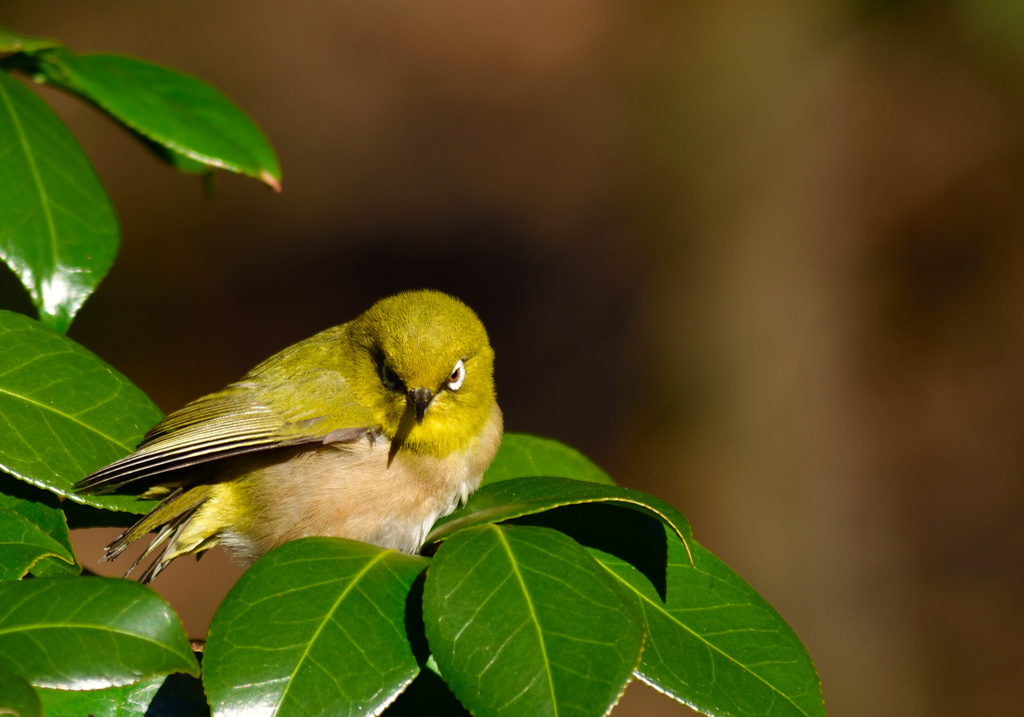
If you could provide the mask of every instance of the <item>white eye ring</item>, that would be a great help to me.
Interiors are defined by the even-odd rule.
[[[463,384],[466,373],[463,361],[461,358],[455,365],[449,377],[448,384],[449,389],[456,392]]]
[[[397,383],[393,373],[388,365],[386,361],[381,361],[381,379],[387,388],[394,389]]]

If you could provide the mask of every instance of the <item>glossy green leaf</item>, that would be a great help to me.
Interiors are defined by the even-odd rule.
[[[134,684],[98,690],[75,691],[71,690],[39,689],[38,692],[46,717],[80,717],[84,715],[91,717],[141,717],[146,714],[150,704],[165,680],[165,676],[157,676]]]
[[[213,172],[213,166],[200,162],[173,150],[138,133],[123,123],[118,123],[132,134],[136,139],[161,160],[180,172],[191,174],[204,174]]]
[[[478,717],[501,715],[534,715],[589,716],[605,714],[619,699],[640,659],[644,641],[644,627],[639,615],[615,580],[576,542],[558,531],[536,527],[486,525],[461,531],[441,545],[426,576],[423,609],[428,643],[448,686],[464,705]]]
[[[437,521],[427,539],[427,543],[447,539],[456,532],[470,527],[502,521],[542,512],[563,506],[593,503],[610,503],[653,515],[670,526],[687,542],[690,538],[690,527],[684,516],[669,504],[653,496],[630,489],[562,478],[525,478],[505,480],[477,490],[464,507]]]
[[[14,717],[42,717],[42,707],[38,696],[31,686],[19,677],[0,668],[0,715],[10,715]]]
[[[71,564],[60,558],[55,556],[46,556],[31,567],[29,572],[32,577],[50,577],[73,576],[82,574],[83,568],[80,563]]]
[[[147,717],[207,717],[209,712],[199,679],[182,673],[148,679],[132,685],[87,691],[75,691],[44,689],[37,689],[46,717]]]
[[[661,522],[641,514],[615,510],[607,505],[580,505],[525,518],[520,521],[560,530],[584,546],[627,590],[647,623],[647,642],[637,676],[668,695],[707,715],[738,717],[758,715],[800,715],[819,717],[825,715],[820,685],[812,662],[801,642],[777,612],[744,581],[699,544],[691,542],[695,568],[677,535]]]
[[[161,152],[156,152],[160,158],[177,170],[184,173],[191,174],[209,174],[212,170],[211,166],[197,161],[185,155],[166,148]]]
[[[257,561],[234,586],[218,610],[211,625],[204,655],[204,683],[214,715],[359,715],[380,713],[413,679],[420,669],[407,632],[407,597],[414,582],[430,561],[359,542],[333,538],[308,538],[284,544]]]
[[[18,580],[25,576],[34,565],[46,556],[64,557],[68,563],[72,563],[73,559],[62,546],[38,527],[21,516],[6,510],[0,509],[0,580]]]
[[[158,408],[127,379],[78,344],[22,315],[0,310],[0,469],[28,482],[76,501],[99,507],[141,513],[148,512],[156,503],[118,495],[80,496],[72,491],[73,484],[93,471],[130,452],[140,442],[144,433],[162,417]]]
[[[616,485],[611,477],[581,453],[557,441],[526,434],[505,433],[498,453],[483,477],[482,486],[510,479],[532,477],[546,477],[567,478],[609,485]]]
[[[152,676],[174,672],[198,673],[198,665],[177,616],[161,597],[147,587],[128,580],[93,577],[56,577],[0,583],[0,666],[39,687],[85,690],[130,684]]]
[[[647,578],[633,566],[612,554],[594,550],[593,555],[631,591],[638,607],[642,611],[649,630],[648,644],[636,676],[659,690],[705,714],[716,716],[824,717],[825,712],[820,683],[813,662],[797,636],[776,611],[747,583],[698,543],[691,543],[695,567],[691,567],[684,547],[675,535],[667,532],[668,554],[665,597],[664,601]]]
[[[96,174],[76,139],[52,110],[36,94],[6,73],[0,70],[0,156],[3,168],[0,177],[0,257],[9,265],[27,289],[44,323],[64,333],[72,318],[108,271],[118,251],[120,231],[115,212]]]
[[[25,51],[34,51],[58,46],[59,43],[53,40],[20,34],[4,27],[0,27],[0,53],[11,53]]]
[[[754,589],[698,543],[691,543],[695,567],[691,567],[687,551],[673,531],[651,517],[593,503],[527,517],[518,521],[560,530],[584,546],[629,592],[647,624],[648,638],[637,676],[652,686],[703,713],[715,716],[745,717],[757,715],[824,717],[822,691],[813,663],[792,629]]]
[[[44,558],[31,566],[31,572],[38,577],[47,575],[76,574],[81,573],[81,566],[75,557],[64,512],[56,495],[47,491],[33,487],[6,474],[0,472],[0,511],[9,511],[18,515],[35,525],[60,546],[60,550],[51,557]]]
[[[47,82],[69,90],[86,98],[140,135],[196,162],[252,176],[279,190],[281,176],[280,168],[274,150],[257,125],[225,95],[202,80],[140,59],[114,55],[75,55],[61,47],[37,53],[38,68]]]

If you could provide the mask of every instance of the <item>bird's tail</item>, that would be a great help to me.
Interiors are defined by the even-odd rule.
[[[174,489],[151,511],[106,547],[102,561],[114,560],[129,546],[151,531],[158,532],[146,549],[125,573],[126,578],[150,555],[162,545],[166,543],[157,558],[147,567],[139,578],[139,583],[148,584],[176,557],[212,547],[219,542],[215,536],[197,546],[180,546],[179,540],[195,513],[213,492],[213,485],[202,484],[187,488],[179,487]]]

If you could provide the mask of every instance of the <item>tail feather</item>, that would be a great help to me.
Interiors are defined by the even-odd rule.
[[[145,570],[139,578],[141,584],[147,585],[161,572],[167,567],[174,558],[179,556],[176,552],[179,538],[187,526],[187,520],[180,520],[180,524],[175,528],[172,536],[164,549],[161,553]]]
[[[147,547],[134,562],[129,569],[125,572],[124,577],[128,578],[133,571],[150,555],[168,539],[193,513],[190,512],[177,517],[169,523],[163,526]]]
[[[171,506],[183,493],[183,489],[177,488],[168,495],[151,511],[140,519],[106,547],[104,555],[100,559],[100,563],[116,559],[127,547],[135,542],[147,533],[158,528],[168,520],[160,518],[166,513],[172,513],[167,518],[173,517]]]
[[[213,485],[201,484],[188,489],[176,488],[149,513],[107,546],[103,561],[115,559],[129,546],[151,531],[158,531],[151,543],[125,574],[126,578],[150,555],[163,544],[167,543],[157,559],[144,571],[139,581],[147,585],[170,561],[184,552],[179,551],[178,541],[182,533],[198,509],[211,496]],[[213,544],[204,542],[209,548]]]

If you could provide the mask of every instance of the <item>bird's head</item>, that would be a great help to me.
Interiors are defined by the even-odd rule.
[[[353,361],[353,391],[362,403],[370,407],[387,437],[393,440],[398,436],[404,445],[417,452],[441,456],[466,447],[488,420],[495,402],[493,378],[493,355],[484,326],[474,312],[459,300],[437,291],[423,290],[401,293],[381,300],[352,322],[348,335]]]

